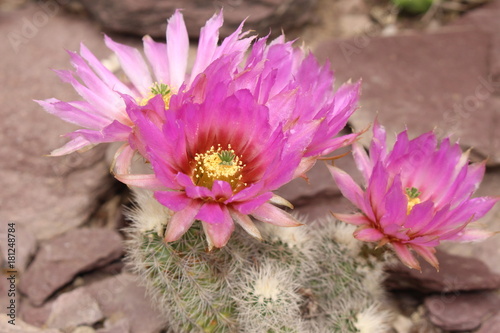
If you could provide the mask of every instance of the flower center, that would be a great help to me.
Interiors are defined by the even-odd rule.
[[[172,96],[172,92],[169,86],[165,84],[155,82],[151,88],[149,93],[148,96],[138,101],[139,105],[142,106],[146,105],[149,101],[152,98],[159,94],[161,94],[163,98],[163,100],[165,104],[165,109],[168,109],[171,96]]]
[[[231,186],[233,190],[237,190],[239,186],[246,186],[246,184],[241,183],[242,175],[241,171],[246,166],[241,162],[241,157],[236,156],[234,151],[229,144],[227,150],[223,150],[219,144],[216,150],[213,145],[207,152],[201,154],[197,153],[194,159],[196,163],[194,170],[194,181],[196,185],[206,187],[211,189],[215,180],[220,180],[228,182]]]
[[[405,193],[406,196],[408,200],[407,213],[407,215],[409,215],[414,206],[420,203],[421,203],[421,201],[418,197],[420,196],[421,192],[419,192],[417,188],[413,187],[409,188],[406,188]]]

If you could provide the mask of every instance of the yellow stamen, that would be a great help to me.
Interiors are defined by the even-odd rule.
[[[220,180],[228,182],[234,190],[245,184],[241,182],[242,176],[243,178],[241,171],[245,166],[241,160],[241,156],[236,156],[230,145],[228,145],[228,150],[223,150],[219,144],[216,150],[213,145],[207,152],[201,154],[197,153],[194,158],[195,162],[194,174],[194,182],[199,186],[203,186],[211,189],[214,181],[216,180]]]

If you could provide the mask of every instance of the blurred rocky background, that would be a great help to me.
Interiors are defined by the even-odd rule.
[[[159,1],[76,0],[1,0],[0,5],[0,103],[0,167],[2,183],[0,194],[0,261],[3,274],[0,283],[0,332],[93,333],[161,333],[166,324],[155,312],[134,277],[123,265],[123,228],[128,226],[122,211],[130,202],[129,190],[110,177],[105,146],[64,157],[50,158],[45,155],[66,141],[57,135],[74,130],[73,126],[45,113],[33,100],[54,97],[64,100],[79,99],[72,87],[61,82],[50,69],[69,68],[69,59],[64,50],[77,50],[81,40],[102,60],[111,54],[102,41],[104,32],[123,42],[139,46],[143,33],[163,39],[167,18],[179,7],[183,9],[194,50],[200,26],[218,9],[224,6],[225,22],[223,35],[230,33],[247,17],[245,27],[264,35],[285,32],[289,39],[298,38],[297,44],[305,43],[322,61],[330,59],[339,84],[348,80],[363,80],[360,108],[349,124],[355,131],[364,128],[377,116],[391,135],[407,127],[412,135],[435,129],[439,135],[459,138],[464,149],[472,148],[472,158],[477,161],[487,160],[487,175],[477,195],[500,195],[500,0],[449,0],[413,2],[381,0],[225,0],[218,1],[184,0]],[[425,265],[422,273],[399,266],[387,268],[387,304],[396,311],[393,333],[457,332],[498,333],[500,325],[500,235],[484,242],[473,244],[443,244],[440,248],[440,273]],[[322,218],[331,211],[346,212],[352,209],[335,186],[324,166],[319,163],[310,174],[310,183],[298,179],[279,190],[281,194],[295,204],[297,213],[308,219]],[[9,288],[7,256],[7,227],[14,221],[16,228],[16,327],[8,324]],[[478,223],[490,230],[500,231],[500,209],[499,205]],[[352,159],[349,155],[335,162],[342,168],[355,173]]]

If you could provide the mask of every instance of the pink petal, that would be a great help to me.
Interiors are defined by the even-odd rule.
[[[235,207],[233,208],[243,214],[251,214],[259,207],[270,200],[273,196],[272,192],[268,192],[254,198],[245,200],[240,203],[235,203],[231,206]]]
[[[216,180],[213,184],[212,189],[213,197],[217,200],[222,199],[224,200],[231,197],[233,193],[233,191],[229,183],[225,181]]]
[[[115,52],[125,73],[130,80],[139,92],[144,96],[148,95],[153,82],[147,65],[139,51],[135,48],[114,42],[112,39],[105,35],[105,43],[111,50]]]
[[[373,228],[364,228],[354,232],[353,236],[357,239],[362,241],[369,242],[376,242],[381,240],[384,238],[384,234],[378,230]]]
[[[164,241],[169,242],[178,240],[191,226],[194,223],[196,214],[197,214],[201,204],[200,202],[192,200],[185,208],[175,213],[171,218],[167,225]]]
[[[420,265],[419,263],[407,247],[406,245],[400,243],[394,242],[392,243],[391,243],[395,251],[395,252],[401,261],[402,263],[411,268],[421,271]]]
[[[202,225],[206,234],[209,245],[209,250],[213,247],[221,248],[226,245],[231,235],[234,230],[234,223],[226,207],[224,205],[221,210],[222,215],[222,220],[217,223],[212,223],[202,220]]]
[[[254,211],[253,211],[251,215],[260,221],[283,227],[291,227],[303,225],[288,213],[268,203],[265,203],[259,207]]]
[[[361,189],[347,173],[336,167],[328,165],[327,166],[342,194],[358,208],[362,209],[364,206],[362,201],[363,199],[363,192]]]
[[[169,19],[166,32],[168,63],[169,63],[170,85],[175,89],[179,89],[184,81],[186,73],[188,54],[189,42],[187,30],[184,21],[183,16],[179,10],[176,10],[173,16]]]
[[[451,237],[448,237],[447,240],[450,240],[462,242],[481,241],[486,239],[496,234],[497,233],[485,230],[473,228],[468,228]]]
[[[163,205],[172,210],[176,212],[184,209],[194,201],[198,203],[198,200],[193,200],[186,196],[185,192],[175,191],[158,191],[154,193],[154,197]]]

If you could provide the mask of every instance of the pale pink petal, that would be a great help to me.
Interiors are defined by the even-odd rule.
[[[149,35],[143,37],[144,52],[150,64],[154,74],[157,82],[167,84],[170,82],[169,76],[169,72],[167,54],[167,48],[166,44],[162,43],[158,43],[154,41]]]
[[[114,156],[112,166],[111,164],[110,170],[116,174],[129,174],[132,160],[137,150],[132,149],[128,143],[125,143],[118,149]]]
[[[130,95],[136,98],[140,97],[135,94],[123,83],[108,69],[103,65],[87,47],[83,43],[80,46],[80,53],[83,58],[87,61],[92,68],[111,89],[120,93]]]
[[[183,209],[175,213],[171,218],[167,225],[164,238],[166,242],[176,241],[188,230],[195,221],[195,217],[201,205],[198,201],[190,201],[190,203]]]
[[[242,214],[235,210],[230,209],[229,211],[234,221],[238,224],[248,233],[253,237],[258,239],[261,240],[262,238],[260,232],[251,219],[248,215],[246,215]]]
[[[365,184],[368,184],[371,174],[374,165],[368,156],[364,148],[360,143],[354,142],[352,145],[352,149],[353,157],[355,161],[357,167],[360,171],[365,181]]]
[[[446,238],[446,240],[450,240],[462,242],[481,241],[491,237],[497,233],[481,229],[473,228],[468,228],[458,233],[454,236]]]
[[[93,144],[82,136],[77,136],[63,146],[57,149],[53,150],[50,154],[50,156],[60,156],[68,154],[79,150],[89,146],[93,146]]]
[[[115,42],[112,39],[105,35],[105,43],[111,50],[115,52],[125,73],[135,87],[143,96],[147,96],[153,83],[148,67],[141,54],[137,49]]]
[[[167,46],[170,80],[169,84],[175,89],[179,89],[185,79],[187,65],[189,42],[187,30],[184,21],[183,16],[178,9],[168,21],[166,33]]]
[[[265,203],[262,205],[254,211],[253,211],[251,215],[260,221],[283,227],[290,227],[299,226],[303,224],[296,220],[293,216],[286,212],[268,203]]]
[[[350,224],[362,226],[360,225],[365,225],[369,226],[373,223],[367,218],[367,216],[361,213],[351,214],[344,214],[332,213],[333,216],[339,220]]]
[[[42,106],[48,113],[55,115],[64,120],[68,122],[76,124],[80,126],[92,129],[101,129],[110,123],[112,121],[108,118],[100,114],[90,112],[87,110],[82,110],[76,107],[70,103],[60,101],[56,99],[52,98],[43,101],[39,100],[35,100],[38,104]]]
[[[196,59],[191,72],[190,82],[192,82],[196,76],[204,70],[212,62],[215,51],[216,50],[219,36],[219,30],[223,23],[223,11],[221,10],[218,14],[214,14],[206,23],[204,27],[201,29],[200,34]]]
[[[438,260],[435,255],[436,250],[434,248],[417,245],[412,243],[408,245],[413,249],[421,256],[438,271],[439,271],[439,264]]]
[[[276,205],[284,206],[288,208],[293,209],[294,208],[292,204],[287,200],[275,194],[273,194],[272,198],[268,201]]]
[[[125,184],[132,186],[154,190],[161,190],[165,187],[161,181],[153,174],[116,174],[115,178]]]

